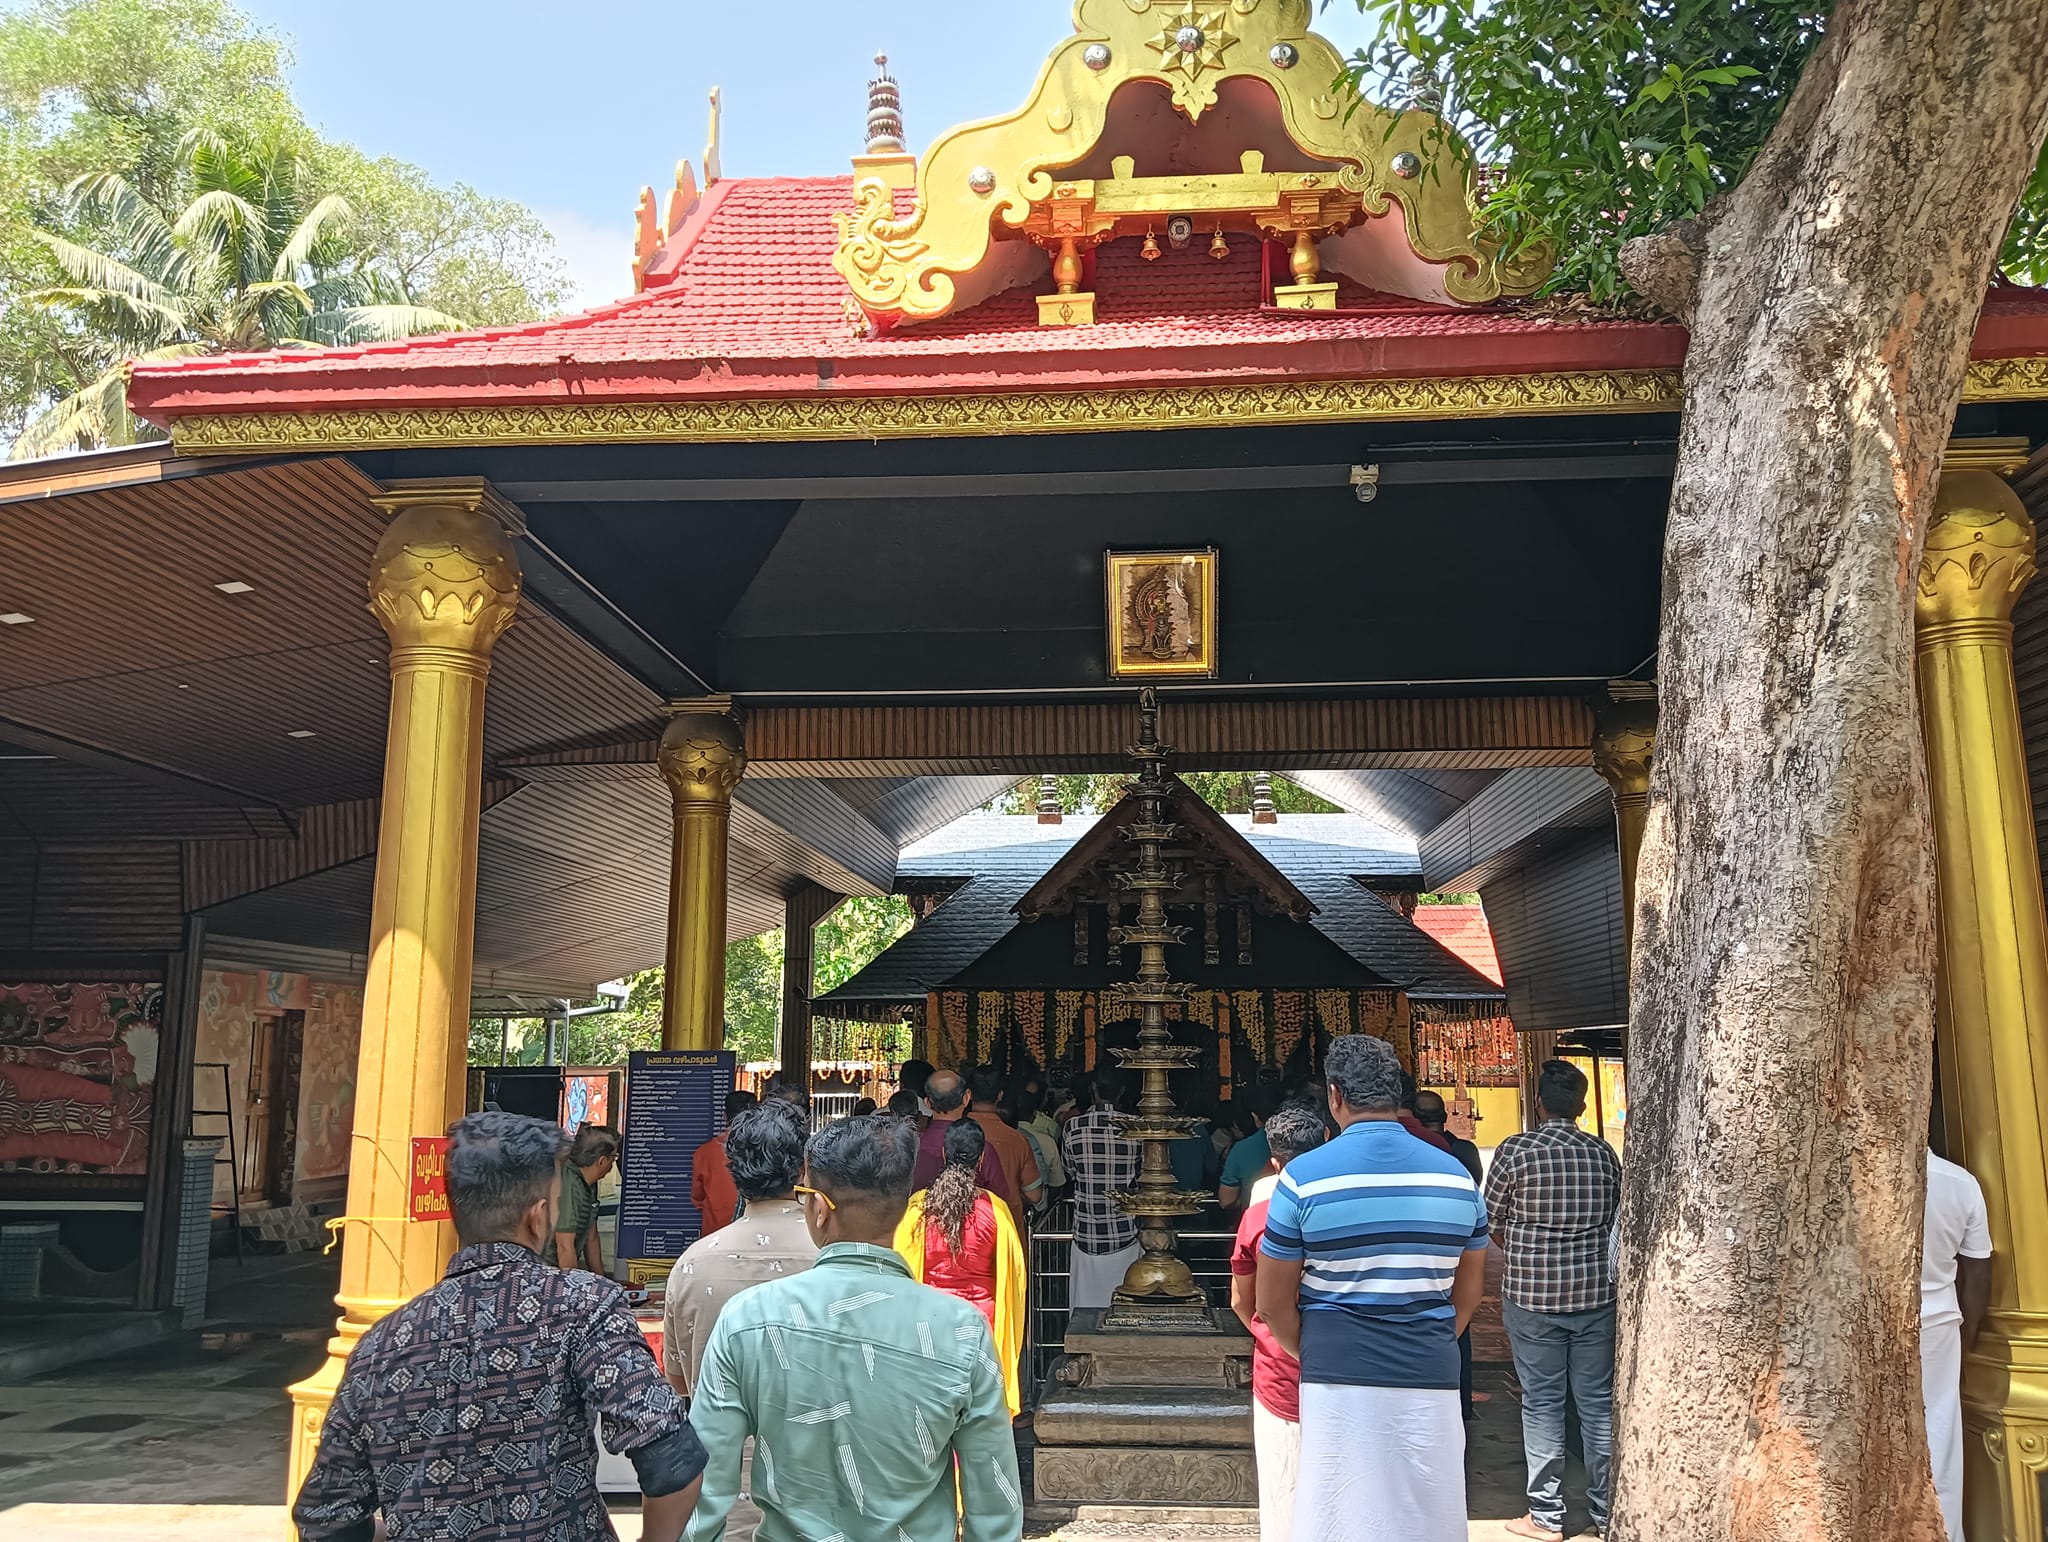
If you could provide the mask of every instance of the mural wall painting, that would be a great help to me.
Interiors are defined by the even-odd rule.
[[[202,1064],[227,1065],[227,1092],[239,1141],[248,1127],[251,1054],[259,1020],[294,1011],[305,1014],[298,1072],[299,1091],[291,1123],[296,1151],[293,1169],[293,1195],[300,1199],[340,1193],[348,1166],[362,1010],[361,987],[290,973],[207,970],[201,978],[196,1060]],[[220,1106],[221,1072],[202,1069],[195,1076],[195,1106],[206,1109]],[[226,1203],[234,1180],[225,1164],[216,1174],[215,1201]],[[202,1120],[204,1134],[221,1131],[221,1120]]]
[[[138,1196],[147,1158],[162,1006],[162,984],[153,981],[0,983],[0,1188],[31,1193],[51,1187],[133,1189]]]

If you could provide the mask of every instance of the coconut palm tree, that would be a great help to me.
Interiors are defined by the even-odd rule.
[[[181,148],[193,195],[183,209],[167,216],[117,172],[89,173],[66,188],[65,205],[78,226],[105,235],[97,245],[47,231],[38,234],[71,284],[36,292],[32,300],[65,313],[88,337],[119,352],[120,360],[36,418],[12,446],[15,458],[136,442],[157,432],[129,413],[125,394],[132,361],[377,341],[463,326],[458,318],[412,303],[400,284],[349,236],[354,211],[340,195],[312,196],[305,160],[288,141],[243,146],[204,129],[188,135]]]

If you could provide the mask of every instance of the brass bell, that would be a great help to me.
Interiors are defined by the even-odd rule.
[[[1208,248],[1209,254],[1213,258],[1220,260],[1226,259],[1230,251],[1220,225],[1216,229]]]
[[[1147,261],[1156,261],[1161,255],[1161,250],[1155,234],[1149,227],[1140,254],[1142,258]]]

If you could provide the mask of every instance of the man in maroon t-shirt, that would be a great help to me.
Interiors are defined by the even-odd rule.
[[[1271,1195],[1280,1170],[1294,1157],[1323,1143],[1326,1131],[1321,1111],[1311,1106],[1287,1102],[1264,1125],[1270,1151],[1266,1172],[1249,1187],[1247,1208],[1240,1221],[1231,1258],[1231,1306],[1253,1338],[1252,1386],[1255,1451],[1258,1471],[1261,1542],[1286,1542],[1290,1536],[1301,1439],[1299,1416],[1300,1363],[1278,1345],[1258,1310],[1256,1295],[1257,1262]]]
[[[955,1072],[942,1070],[933,1072],[926,1080],[925,1097],[931,1109],[931,1120],[921,1133],[912,1181],[913,1191],[926,1189],[944,1167],[944,1139],[953,1122],[967,1116],[973,1102],[965,1079]],[[993,1141],[985,1145],[977,1173],[977,1185],[1002,1198],[1016,1214],[1022,1197],[1014,1190],[1004,1170]]]

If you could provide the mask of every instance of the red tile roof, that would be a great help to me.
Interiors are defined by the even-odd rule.
[[[1462,904],[1417,905],[1412,918],[1414,924],[1476,971],[1496,984],[1502,983],[1503,977],[1494,943],[1482,906]]]
[[[159,421],[190,413],[616,400],[637,401],[1249,383],[1269,379],[1334,379],[1672,368],[1683,358],[1684,332],[1672,324],[1552,321],[1510,306],[1461,310],[1343,286],[1338,313],[1283,311],[1264,303],[1259,244],[1240,236],[1220,262],[1199,242],[1147,264],[1127,240],[1096,254],[1097,325],[1083,328],[1040,328],[1030,291],[1016,289],[932,323],[858,335],[849,314],[850,291],[830,263],[838,240],[833,214],[852,209],[852,178],[730,180],[712,186],[669,246],[661,287],[581,314],[523,326],[336,349],[219,356],[136,366],[130,401]],[[1979,358],[2048,352],[2048,294],[2001,287],[1987,304],[1976,351]]]

